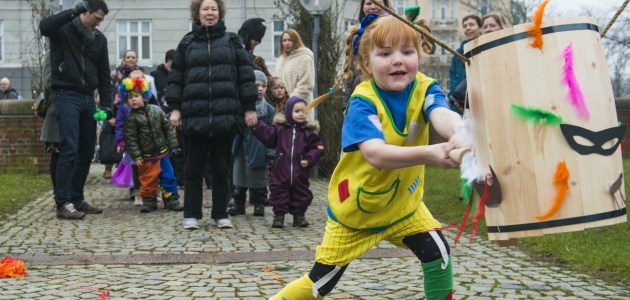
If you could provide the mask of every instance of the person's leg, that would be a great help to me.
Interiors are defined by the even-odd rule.
[[[59,153],[57,152],[53,152],[51,153],[50,164],[50,173],[51,179],[53,186],[53,191],[55,190],[56,184],[56,171],[59,155]]]
[[[229,194],[230,183],[229,176],[230,173],[228,169],[229,161],[231,154],[232,139],[228,138],[212,138],[210,145],[210,163],[212,172],[213,182],[212,197],[213,205],[211,213],[211,218],[215,220],[224,219],[228,219],[227,209],[227,205]]]
[[[212,189],[213,187],[213,175],[211,165],[211,161],[212,159],[209,153],[208,154],[208,158],[207,156],[206,164],[203,175],[206,185],[206,186],[208,189]]]
[[[272,210],[274,214],[274,217],[272,225],[273,228],[283,228],[284,226],[285,215],[289,212],[290,198],[291,193],[289,184],[284,184],[270,183],[269,189],[270,193],[269,198],[269,205],[272,206]]]
[[[80,118],[82,107],[80,104],[81,100],[80,94],[74,92],[62,91],[56,91],[54,104],[57,112],[57,121],[59,126],[60,138],[59,155],[56,170],[56,183],[55,190],[57,209],[59,210],[66,204],[72,201],[72,188],[71,184],[73,176],[73,171],[77,156],[79,137]]]
[[[268,192],[266,187],[262,187],[264,188],[251,188],[250,191],[250,200],[254,205],[254,216],[264,216],[264,204],[267,199],[267,196]]]
[[[187,142],[185,147],[186,151],[185,185],[184,206],[184,218],[202,219],[203,187],[202,188],[203,172],[205,166],[210,139],[201,136],[197,137],[187,137]]]
[[[158,186],[158,180],[160,172],[160,161],[144,161],[142,166],[139,166],[139,171],[140,175],[139,178],[142,185],[140,192],[143,202],[143,206],[141,210],[142,213],[147,213],[157,209],[157,201],[155,198]]]
[[[293,226],[300,227],[305,227],[309,226],[309,222],[305,219],[305,212],[312,202],[313,195],[310,189],[310,183],[307,176],[303,177],[299,177],[299,180],[295,180],[292,187],[291,192],[291,196],[289,212],[293,215]]]
[[[402,240],[418,258],[421,262],[424,282],[425,298],[430,299],[448,300],[452,299],[453,287],[453,278],[452,265],[449,246],[441,232],[437,231],[432,231],[415,234],[406,237]]]
[[[169,210],[178,211],[182,211],[183,207],[179,203],[179,198],[177,182],[172,165],[168,156],[161,160],[160,165],[161,172],[160,173],[160,184],[163,191],[163,196],[164,208]]]
[[[72,184],[72,201],[76,206],[85,200],[84,193],[84,187],[88,176],[92,158],[95,150],[96,132],[96,121],[94,120],[94,116],[96,109],[93,97],[85,95],[83,95],[82,101],[83,107],[79,121],[79,137],[76,161],[74,165],[71,184]]]
[[[228,209],[228,214],[232,216],[245,214],[246,208],[246,196],[248,188],[244,187],[235,186],[233,195],[234,197],[234,207]],[[251,188],[250,191],[251,193]]]

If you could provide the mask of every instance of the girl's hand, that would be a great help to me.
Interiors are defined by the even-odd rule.
[[[176,109],[173,109],[171,112],[170,118],[170,122],[173,127],[179,127],[181,124],[181,115],[180,110]]]
[[[112,118],[108,120],[109,124],[114,127],[115,127],[116,119],[117,118]]]
[[[135,161],[136,166],[140,167],[143,166],[143,160],[141,159]]]
[[[258,122],[256,115],[256,111],[254,110],[247,110],[249,111],[245,111],[244,116],[246,125],[249,127],[254,127]]]
[[[308,161],[306,160],[301,160],[300,163],[300,165],[304,168],[308,167]]]
[[[434,155],[432,158],[432,164],[444,168],[459,168],[459,164],[452,160],[449,156],[449,152],[455,148],[455,144],[453,141],[449,141],[449,142],[431,145],[428,147],[432,147],[432,151]]]

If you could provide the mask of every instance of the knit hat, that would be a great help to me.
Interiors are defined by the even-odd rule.
[[[261,81],[266,85],[267,85],[267,77],[262,71],[258,70],[254,70],[255,78],[256,81],[260,80]]]
[[[254,40],[260,43],[264,36],[266,31],[266,26],[262,23],[266,21],[261,18],[254,18],[246,20],[241,27],[238,31],[238,34],[241,38],[244,44],[246,49],[250,51],[249,46],[250,45],[249,40]]]
[[[285,110],[285,116],[288,122],[291,123],[295,123],[292,116],[293,110],[294,105],[299,102],[303,102],[305,105],[309,103],[303,98],[299,96],[292,96],[287,100]]]

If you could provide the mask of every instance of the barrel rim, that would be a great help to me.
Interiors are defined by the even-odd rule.
[[[627,214],[626,207],[616,210],[595,214],[583,216],[548,221],[532,223],[498,226],[487,226],[487,233],[505,233],[536,230],[565,226],[587,223],[620,217]]]
[[[465,57],[470,58],[483,52],[506,44],[529,38],[529,32],[520,32],[480,45],[470,50],[464,54]],[[571,24],[565,24],[557,25],[541,28],[543,35],[562,32],[572,31],[587,30],[591,30],[599,33],[599,28],[597,25],[590,23],[573,23]]]

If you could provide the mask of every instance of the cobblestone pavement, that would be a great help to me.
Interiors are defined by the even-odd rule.
[[[290,226],[281,229],[271,229],[272,209],[267,207],[265,218],[251,216],[254,207],[248,207],[248,215],[232,217],[234,229],[221,230],[208,224],[210,189],[205,192],[204,221],[200,230],[190,231],[182,229],[183,214],[162,210],[142,215],[128,198],[128,191],[110,186],[101,176],[103,169],[101,165],[93,164],[86,188],[86,197],[95,205],[105,209],[102,215],[89,215],[82,221],[57,220],[54,214],[50,192],[0,223],[0,258],[9,255],[25,260],[28,276],[20,279],[0,279],[0,299],[97,299],[100,290],[107,289],[112,293],[107,299],[266,299],[287,283],[309,271],[313,263],[313,252],[322,238],[325,219],[327,181],[315,180],[311,184],[316,199],[306,215],[313,226],[298,229]],[[546,266],[511,248],[495,249],[491,243],[476,237],[473,244],[461,243],[453,251],[456,299],[630,299],[630,289],[618,283],[607,282],[559,268]],[[326,297],[332,299],[423,299],[421,266],[409,251],[399,250],[387,243],[381,243],[363,257],[352,263],[333,293]],[[446,230],[445,235],[452,244],[455,232]]]

